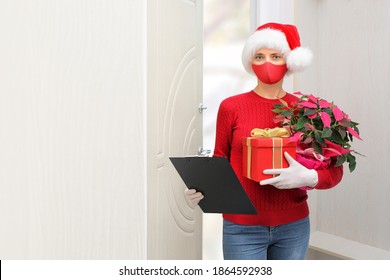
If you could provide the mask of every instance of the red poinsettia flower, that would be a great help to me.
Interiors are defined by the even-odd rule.
[[[300,96],[298,101],[289,106],[284,102],[274,105],[275,109],[272,111],[277,114],[274,120],[284,127],[288,127],[292,134],[290,141],[298,141],[298,145],[300,150],[300,154],[306,156],[310,155],[317,160],[322,160],[328,162],[333,161],[336,166],[341,165],[345,162],[349,162],[349,168],[351,172],[355,169],[356,163],[356,158],[351,152],[358,153],[350,148],[353,137],[362,140],[359,134],[358,123],[352,121],[349,116],[333,103],[313,95],[306,95],[299,92],[295,94]]]
[[[336,106],[335,106],[332,108],[332,112],[334,116],[336,121],[339,121],[343,119],[344,115],[342,111]]]
[[[329,128],[331,124],[331,120],[332,122],[331,118],[328,113],[324,112],[320,112],[320,116],[324,127],[328,127]]]

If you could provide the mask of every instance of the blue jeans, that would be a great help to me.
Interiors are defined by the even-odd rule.
[[[309,217],[288,224],[276,226],[239,225],[226,220],[223,221],[223,252],[225,260],[300,260],[304,259],[308,248],[310,233],[310,224]]]

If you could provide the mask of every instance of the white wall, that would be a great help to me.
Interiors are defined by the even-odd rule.
[[[146,181],[145,168],[146,98],[144,68],[144,42],[145,0],[65,0],[12,0],[0,2],[0,219],[0,259],[141,259],[146,257]]]
[[[351,1],[344,0],[338,1],[327,0],[317,1],[296,0],[296,22],[302,33],[302,37],[314,45],[316,76],[300,75],[296,83],[303,89],[315,88],[317,94],[336,103],[356,121],[360,123],[359,127],[363,141],[355,141],[352,146],[367,157],[357,156],[357,169],[351,174],[345,167],[345,175],[341,185],[329,191],[318,191],[316,195],[316,230],[342,239],[358,248],[358,243],[385,251],[390,251],[390,212],[387,207],[390,203],[390,182],[388,175],[390,164],[388,156],[390,152],[388,123],[390,116],[388,109],[390,105],[390,59],[390,33],[388,27],[390,23],[390,1],[367,1],[363,0]],[[368,252],[359,256],[363,258],[377,258],[375,254],[370,256]]]

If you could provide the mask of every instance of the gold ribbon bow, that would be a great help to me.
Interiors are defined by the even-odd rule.
[[[255,128],[251,131],[251,136],[254,137],[290,137],[290,133],[289,132],[286,128],[281,128],[278,127],[274,128],[267,128],[263,129]]]

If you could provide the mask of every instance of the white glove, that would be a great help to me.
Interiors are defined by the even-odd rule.
[[[204,195],[200,192],[198,192],[194,189],[186,189],[185,192],[185,194],[188,199],[194,208],[197,204],[198,206],[199,201],[204,198]]]
[[[289,164],[289,168],[275,169],[267,169],[262,172],[265,174],[279,174],[281,175],[271,178],[260,181],[260,185],[272,185],[277,188],[282,189],[288,189],[299,188],[304,186],[308,186],[312,188],[317,184],[318,180],[318,174],[315,170],[309,169],[305,167],[295,160],[285,151],[284,155],[286,159]]]

